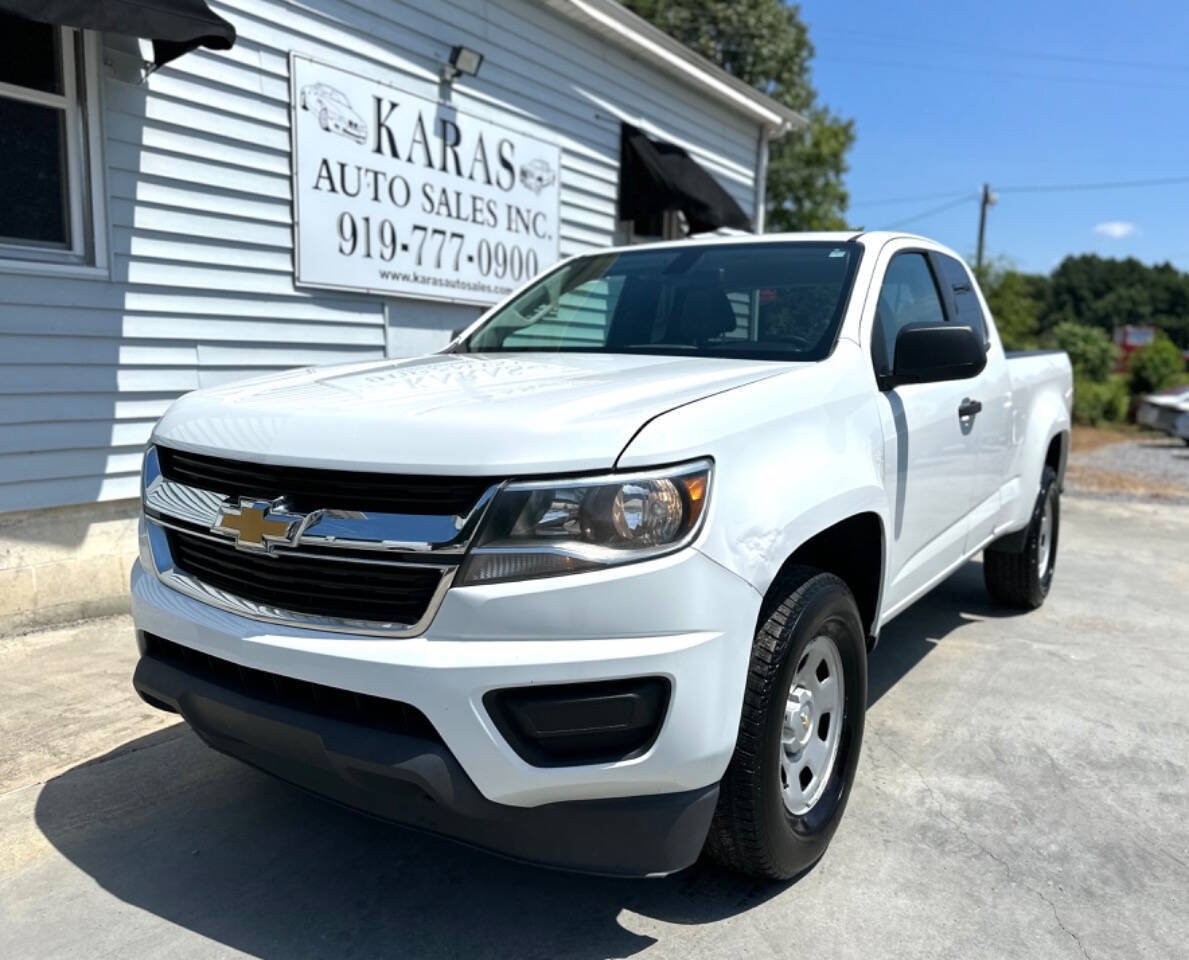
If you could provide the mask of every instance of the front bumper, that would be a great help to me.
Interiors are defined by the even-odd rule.
[[[599,872],[666,873],[691,863],[702,843],[719,782],[733,751],[760,597],[751,586],[692,548],[671,556],[616,569],[535,581],[451,589],[426,634],[404,640],[348,635],[262,623],[213,607],[176,592],[136,566],[133,572],[133,611],[137,629],[236,664],[335,688],[409,703],[425,714],[442,740],[431,749],[391,739],[379,743],[374,731],[349,736],[332,721],[291,710],[280,720],[267,709],[145,658],[137,672],[138,690],[179,710],[211,745],[324,795],[372,813],[520,857]],[[532,767],[501,736],[483,704],[483,695],[496,688],[642,677],[668,677],[673,691],[660,733],[645,753],[627,760],[578,766]],[[607,838],[613,828],[632,841],[625,850]],[[427,780],[426,765],[438,771]]]
[[[456,839],[500,854],[558,868],[622,876],[661,875],[682,869],[696,860],[715,808],[719,786],[653,796],[563,802],[528,808],[496,804],[482,796],[448,748],[431,740],[374,730],[288,708],[233,692],[149,655],[142,656],[134,676],[134,687],[149,701],[178,711],[209,746],[312,792],[386,820]]]

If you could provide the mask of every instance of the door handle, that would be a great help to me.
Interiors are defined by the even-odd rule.
[[[958,413],[960,419],[972,418],[982,410],[982,405],[979,401],[969,398],[965,398],[959,406]]]

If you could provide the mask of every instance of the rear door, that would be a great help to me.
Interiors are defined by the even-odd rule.
[[[972,327],[982,337],[988,353],[986,366],[979,376],[966,382],[967,398],[982,406],[979,412],[969,418],[970,430],[977,447],[976,463],[971,475],[971,500],[965,550],[970,553],[991,537],[1001,512],[1001,489],[1007,480],[1011,465],[1012,449],[1013,397],[1008,365],[998,338],[992,336],[991,327],[983,313],[971,275],[966,265],[953,257],[934,252],[931,256],[953,322]]]
[[[881,392],[885,442],[884,476],[890,502],[889,559],[890,578],[885,591],[885,610],[895,612],[904,602],[961,559],[965,545],[967,517],[972,504],[978,448],[968,422],[959,416],[959,408],[970,392],[972,380],[904,384]],[[876,374],[891,373],[897,332],[909,323],[949,323],[945,299],[928,252],[910,249],[893,254],[880,281],[871,345],[872,361]]]

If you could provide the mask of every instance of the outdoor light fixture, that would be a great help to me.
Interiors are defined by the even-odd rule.
[[[443,68],[443,79],[448,82],[453,80],[460,75],[477,76],[483,60],[483,54],[461,45],[456,45],[451,48],[448,62]]]

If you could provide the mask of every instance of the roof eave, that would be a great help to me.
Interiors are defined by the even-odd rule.
[[[730,74],[613,0],[543,0],[545,5],[587,29],[606,37],[633,55],[654,64],[670,74],[692,82],[720,101],[744,112],[767,129],[769,138],[775,138],[806,124],[805,118]]]

